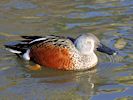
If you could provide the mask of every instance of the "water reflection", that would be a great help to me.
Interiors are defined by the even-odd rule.
[[[37,73],[39,74],[35,73],[33,73],[32,72],[31,77],[38,78],[39,78],[39,84],[46,84],[47,86],[48,87],[53,89],[54,90],[49,92],[51,93],[56,91],[57,94],[66,94],[61,96],[62,97],[58,97],[56,98],[61,98],[65,97],[67,99],[71,99],[72,94],[73,96],[73,98],[82,98],[82,97],[87,99],[91,97],[94,93],[96,74],[96,69],[90,70],[92,71],[78,72],[62,72],[61,70],[61,72],[54,70],[47,69],[46,71],[46,68],[44,73],[44,71]],[[50,100],[50,97],[46,97],[49,98]]]

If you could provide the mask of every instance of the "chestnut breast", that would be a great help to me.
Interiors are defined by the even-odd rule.
[[[62,46],[51,44],[53,43],[39,43],[41,44],[34,45],[31,47],[30,54],[31,59],[35,61],[37,63],[44,66],[53,68],[58,69],[69,70],[73,70],[73,66],[74,66],[72,59],[72,57],[69,52],[69,49]]]

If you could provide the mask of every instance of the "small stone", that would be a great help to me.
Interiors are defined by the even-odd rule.
[[[125,48],[126,44],[127,46],[127,41],[126,43],[125,39],[121,38],[117,40],[114,46],[118,49],[121,49]]]

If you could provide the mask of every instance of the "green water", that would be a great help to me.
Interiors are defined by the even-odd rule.
[[[59,0],[7,0],[1,0],[0,3],[0,68],[0,100],[133,100],[133,0]],[[108,56],[104,54],[96,52],[99,58],[99,62],[95,69],[87,71],[79,72],[75,72],[59,71],[47,68],[44,68],[40,71],[31,71],[25,67],[25,62],[14,55],[10,53],[4,49],[3,44],[10,42],[18,39],[14,36],[23,35],[43,35],[52,34],[75,37],[85,32],[89,32],[94,34],[106,45],[119,51],[119,54],[115,56]]]

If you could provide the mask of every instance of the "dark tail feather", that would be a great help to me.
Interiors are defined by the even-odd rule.
[[[8,51],[9,51],[16,54],[22,54],[26,52],[27,48],[28,48],[26,44],[18,44],[14,45],[4,45]]]
[[[22,38],[32,40],[40,38],[43,38],[40,36],[21,36]]]
[[[17,54],[24,54],[27,50],[28,49],[30,48],[28,47],[32,45],[28,43],[32,41],[35,39],[42,38],[41,36],[20,36],[25,40],[20,40],[19,43],[18,43],[14,45],[5,45],[6,49],[11,52]]]

